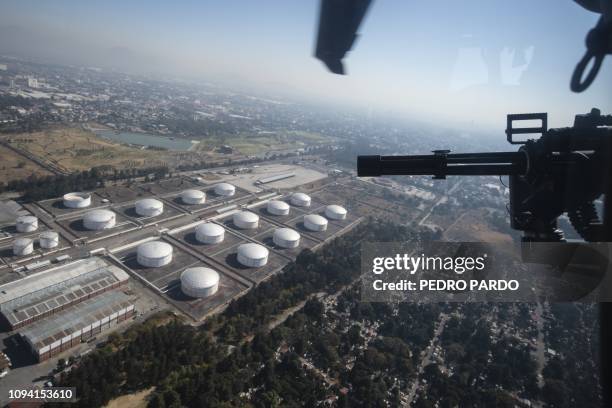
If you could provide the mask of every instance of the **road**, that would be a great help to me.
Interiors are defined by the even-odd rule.
[[[438,325],[435,330],[431,341],[428,347],[421,352],[421,361],[418,367],[416,377],[409,389],[408,393],[402,402],[402,406],[409,407],[411,404],[418,389],[420,382],[420,378],[426,366],[430,364],[432,355],[438,341],[439,337],[442,333],[449,318],[449,316],[441,312]]]
[[[447,193],[442,196],[437,202],[433,204],[428,213],[424,215],[422,219],[420,220],[418,224],[419,226],[423,225],[433,212],[436,207],[441,204],[446,202],[447,201],[449,196],[451,196],[458,187],[462,184],[463,180],[459,179],[447,192]]]

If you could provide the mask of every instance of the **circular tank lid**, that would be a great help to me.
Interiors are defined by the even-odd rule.
[[[299,193],[294,193],[291,197],[292,200],[306,201],[310,201],[310,196],[304,193],[298,192]]]
[[[85,215],[85,218],[90,221],[97,222],[106,222],[111,220],[115,218],[115,213],[109,210],[100,209],[98,210],[93,210],[89,212]]]
[[[91,197],[89,193],[81,192],[72,192],[64,195],[63,198],[65,200],[81,201],[87,199]]]
[[[200,199],[205,197],[205,193],[199,190],[191,189],[190,189],[182,192],[181,196],[183,197],[194,198]]]
[[[150,198],[146,198],[136,202],[136,205],[142,208],[155,208],[155,209],[163,207],[163,203],[158,200]]]
[[[329,212],[341,215],[345,215],[347,214],[347,210],[343,207],[338,205],[332,204],[334,205],[328,205],[326,208],[326,212]]]
[[[21,216],[17,217],[17,223],[24,223],[28,224],[37,222],[37,217],[30,215],[24,215],[26,216]]]
[[[278,200],[272,200],[268,202],[268,208],[271,208],[279,210],[288,210],[290,207],[286,202]]]
[[[274,231],[274,237],[277,238],[287,241],[296,241],[300,239],[300,234],[294,230],[289,228],[279,228]]]
[[[220,183],[215,186],[215,191],[233,191],[235,190],[235,186],[229,183],[222,182],[224,183]]]
[[[147,258],[155,259],[160,258],[164,258],[172,254],[173,250],[172,246],[170,244],[160,241],[152,241],[141,244],[138,248],[138,254]]]
[[[180,276],[181,284],[190,288],[208,288],[213,286],[219,283],[220,278],[218,273],[214,270],[210,268],[204,267],[193,267],[187,269],[182,272]]]
[[[259,220],[259,216],[252,212],[248,211],[241,211],[234,214],[233,219],[235,221],[239,221],[249,223],[257,222]]]
[[[248,243],[246,244],[241,244],[238,248],[238,254],[239,254],[247,258],[256,260],[265,258],[269,255],[269,251],[263,246],[258,244],[252,243]]]
[[[220,225],[208,222],[209,223],[204,223],[197,226],[196,228],[196,232],[203,235],[208,236],[219,236],[223,234],[224,234],[225,229],[221,226]]]
[[[40,233],[39,237],[43,239],[54,239],[59,237],[59,235],[57,232],[53,231],[45,231]]]
[[[326,225],[328,222],[325,218],[317,214],[310,214],[304,216],[304,221],[307,221],[315,225]]]

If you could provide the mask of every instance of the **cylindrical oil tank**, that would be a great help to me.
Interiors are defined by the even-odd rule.
[[[38,229],[38,221],[37,217],[29,215],[19,216],[16,220],[16,230],[19,232],[30,232],[34,231]]]
[[[248,243],[239,245],[238,249],[237,258],[239,263],[245,266],[250,267],[260,267],[266,265],[268,260],[269,251],[263,246],[258,244],[252,243]]]
[[[347,210],[343,207],[338,205],[328,205],[325,209],[325,214],[327,218],[334,220],[342,220],[346,219],[347,214]]]
[[[68,193],[63,196],[63,203],[65,207],[70,208],[85,208],[91,206],[91,194],[83,192],[71,192],[73,193]]]
[[[100,209],[98,210],[93,210],[85,214],[83,220],[83,224],[86,229],[91,230],[97,231],[111,228],[115,226],[116,222],[116,214],[110,210]]]
[[[310,196],[304,193],[293,193],[290,199],[291,204],[295,206],[302,207],[306,207],[310,206],[311,202],[311,200]]]
[[[290,210],[290,206],[286,202],[278,200],[272,200],[267,203],[267,212],[273,215],[280,216],[288,215]]]
[[[327,219],[319,215],[315,214],[304,215],[304,220],[303,220],[305,228],[311,231],[324,231],[327,229],[328,223]]]
[[[163,209],[164,207],[162,202],[158,200],[150,198],[140,200],[135,203],[135,209],[137,214],[143,216],[151,217],[159,215],[163,213]]]
[[[57,247],[59,244],[59,234],[54,231],[45,231],[39,234],[39,244],[41,248],[48,249]]]
[[[218,196],[229,197],[233,196],[235,193],[235,188],[236,187],[231,184],[227,183],[220,183],[215,186],[214,190],[215,192]]]
[[[299,246],[300,240],[300,234],[294,230],[289,228],[279,228],[274,231],[273,236],[273,240],[274,244],[280,247],[285,248],[295,248]]]
[[[218,289],[220,279],[219,275],[215,270],[205,267],[193,267],[187,269],[181,273],[180,279],[182,292],[190,297],[199,298],[206,298],[216,293]]]
[[[12,248],[14,256],[22,256],[31,254],[33,252],[34,246],[33,240],[28,238],[18,238],[14,240]]]
[[[184,204],[193,205],[197,204],[201,204],[205,202],[206,197],[205,193],[199,190],[190,189],[182,192],[181,195],[181,199]]]
[[[151,241],[139,245],[137,251],[137,263],[146,267],[160,267],[169,264],[172,260],[173,252],[173,248],[170,244],[160,241]]]
[[[225,229],[220,225],[208,222],[210,223],[204,223],[197,226],[195,232],[196,236],[196,240],[202,243],[209,244],[214,244],[222,242],[224,238]]]
[[[259,223],[259,216],[249,211],[241,211],[233,214],[233,222],[236,227],[242,229],[254,229],[258,227]]]

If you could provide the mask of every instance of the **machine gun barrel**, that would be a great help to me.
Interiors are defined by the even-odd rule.
[[[357,165],[357,172],[359,177],[372,177],[388,175],[431,175],[437,178],[443,178],[448,175],[521,175],[527,172],[527,156],[522,152],[503,152],[450,154],[445,150],[439,150],[430,155],[390,156],[371,155],[363,156],[358,156]]]

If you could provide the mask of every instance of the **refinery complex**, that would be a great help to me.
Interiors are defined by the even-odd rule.
[[[57,198],[24,204],[15,221],[0,227],[0,316],[4,332],[19,338],[20,345],[38,362],[73,352],[75,347],[90,343],[101,333],[105,334],[157,309],[167,309],[195,324],[201,323],[206,317],[223,309],[230,301],[281,270],[305,249],[315,250],[326,241],[347,231],[363,219],[350,211],[350,204],[325,191],[333,183],[326,173],[293,165],[272,165],[248,170],[245,174],[192,173],[129,186],[108,186],[94,191],[69,193]]]

